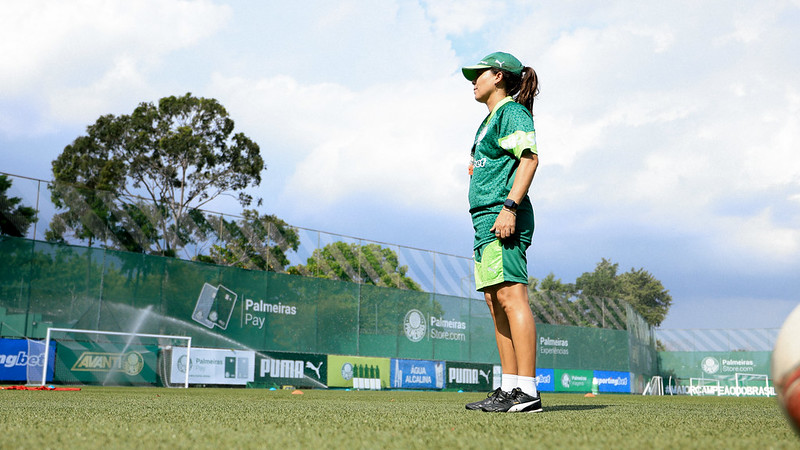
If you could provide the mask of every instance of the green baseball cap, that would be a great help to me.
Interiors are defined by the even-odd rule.
[[[472,66],[462,67],[462,74],[470,81],[474,81],[479,75],[482,70],[491,68],[495,68],[507,71],[520,76],[524,67],[518,59],[509,53],[499,52],[494,52],[483,58],[478,64]]]

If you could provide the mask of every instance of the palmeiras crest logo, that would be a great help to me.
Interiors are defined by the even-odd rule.
[[[720,367],[719,361],[713,357],[709,356],[704,358],[701,362],[701,367],[704,372],[709,375],[717,373]]]
[[[571,378],[569,374],[568,373],[564,373],[561,378],[561,383],[563,388],[569,388],[571,383]]]
[[[352,364],[348,362],[345,362],[342,367],[341,370],[341,374],[342,378],[346,381],[352,379],[354,375],[354,368]]]
[[[421,341],[425,336],[427,329],[426,320],[424,314],[420,311],[416,309],[412,309],[407,312],[404,319],[403,326],[405,334],[410,341],[415,342]]]
[[[182,373],[186,373],[187,365],[187,355],[183,355],[178,358],[177,365],[177,367],[178,371]],[[192,365],[191,361],[188,361],[188,365],[190,369]]]
[[[131,351],[124,355],[122,363],[123,371],[128,375],[132,376],[137,375],[141,372],[144,367],[144,360],[143,356],[139,352]]]

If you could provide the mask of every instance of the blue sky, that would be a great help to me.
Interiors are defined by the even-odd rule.
[[[800,140],[800,5],[796,1],[554,2],[494,1],[339,1],[269,2],[223,1],[11,1],[0,3],[0,171],[50,180],[50,161],[101,114],[129,114],[139,102],[187,93],[219,99],[236,122],[236,128],[258,141],[268,168],[257,194],[265,199],[263,212],[278,215],[294,225],[380,241],[469,256],[472,230],[466,210],[466,164],[474,130],[488,111],[473,100],[471,88],[458,69],[495,50],[510,51],[539,73],[541,92],[534,109],[541,164],[531,191],[537,215],[537,231],[529,256],[531,274],[541,278],[551,272],[568,283],[606,257],[620,264],[620,271],[643,267],[663,282],[675,300],[663,328],[777,328],[800,299],[800,159],[795,153]],[[214,209],[236,211],[236,206],[220,203]]]

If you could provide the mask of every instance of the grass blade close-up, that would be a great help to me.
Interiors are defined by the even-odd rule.
[[[293,448],[649,448],[800,448],[800,441],[785,420],[774,398],[602,395],[590,399],[578,394],[543,394],[544,412],[534,414],[488,413],[464,410],[464,404],[481,398],[477,393],[402,391],[363,392],[335,390],[306,390],[300,395],[288,390],[234,389],[181,389],[114,387],[83,387],[80,392],[0,391],[0,425],[3,449],[25,448]]]

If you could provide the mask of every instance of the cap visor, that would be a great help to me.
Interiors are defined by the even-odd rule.
[[[462,67],[462,72],[466,79],[470,81],[474,81],[479,75],[481,71],[490,68],[490,66],[484,65],[476,65],[474,66]]]

